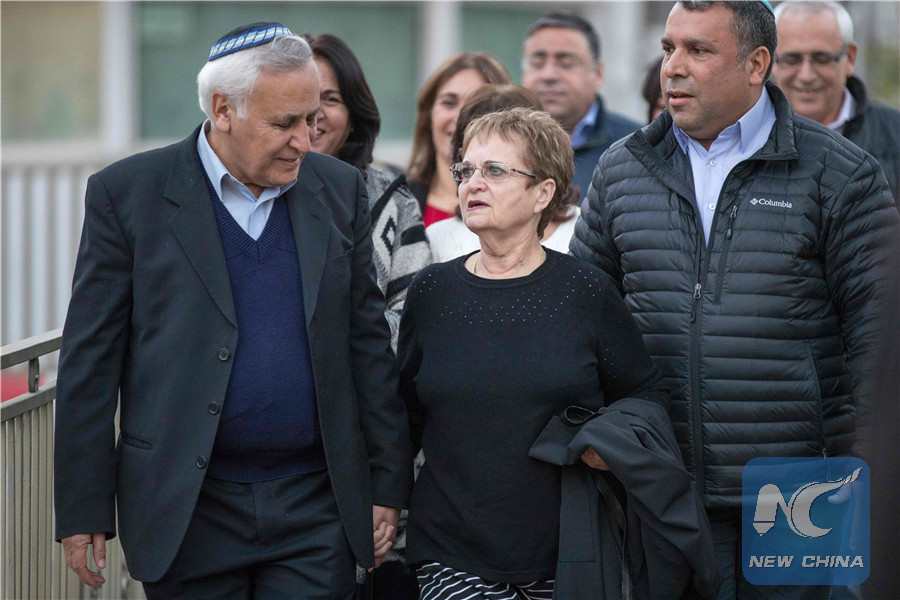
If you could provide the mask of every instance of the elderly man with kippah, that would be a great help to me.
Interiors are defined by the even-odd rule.
[[[63,543],[67,564],[92,588],[105,581],[86,564],[89,547],[98,567],[105,567],[105,540],[119,533],[130,573],[143,583],[148,598],[241,597],[350,598],[355,590],[355,564],[374,569],[390,546],[400,509],[406,506],[412,479],[407,417],[396,393],[396,376],[382,296],[375,281],[365,185],[357,170],[331,157],[308,152],[319,101],[318,73],[308,44],[279,23],[257,23],[236,29],[217,41],[198,77],[199,101],[208,119],[181,143],[121,160],[92,176],[88,182],[85,219],[61,350],[56,411],[56,538]],[[115,438],[116,407],[121,432]]]

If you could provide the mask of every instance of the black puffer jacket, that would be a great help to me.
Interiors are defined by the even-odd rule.
[[[763,149],[734,168],[724,182],[707,249],[695,202],[690,163],[674,137],[671,118],[666,112],[642,130],[614,144],[600,160],[571,243],[571,253],[602,268],[618,282],[648,347],[672,390],[671,418],[687,466],[695,475],[706,506],[740,506],[741,467],[756,456],[807,456],[850,452],[856,412],[853,397],[864,398],[866,354],[871,351],[885,303],[882,294],[885,262],[894,259],[888,246],[898,233],[898,214],[881,170],[873,158],[813,121],[794,115],[782,92],[770,83],[766,89],[774,103],[777,121]]]
[[[873,156],[881,165],[893,193],[895,200],[900,199],[900,111],[880,103],[868,99],[864,85],[857,77],[849,76],[846,86],[857,103],[855,114],[845,124],[843,132],[845,137]]]

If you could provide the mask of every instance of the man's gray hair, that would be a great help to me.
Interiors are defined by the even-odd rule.
[[[796,13],[805,16],[816,14],[829,10],[835,15],[838,23],[843,43],[846,44],[854,42],[854,28],[851,16],[843,6],[837,2],[830,0],[787,0],[778,5],[774,10],[775,17],[777,22],[781,15],[787,12]]]
[[[247,118],[247,106],[249,98],[261,74],[290,72],[303,67],[313,62],[313,54],[306,40],[298,36],[282,36],[269,43],[237,52],[206,63],[197,76],[198,97],[201,110],[212,120],[212,96],[217,91],[227,96],[235,106],[238,118],[243,119]]]

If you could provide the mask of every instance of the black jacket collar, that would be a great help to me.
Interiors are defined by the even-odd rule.
[[[761,160],[790,160],[798,157],[795,140],[794,129],[795,116],[783,92],[773,82],[766,82],[765,89],[773,103],[776,116],[776,122],[767,141],[753,158]],[[626,143],[626,147],[642,162],[646,165],[648,161],[670,163],[676,150],[680,151],[680,147],[674,135],[672,118],[665,109],[655,120],[633,135]]]

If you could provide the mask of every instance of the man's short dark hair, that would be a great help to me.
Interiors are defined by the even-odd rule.
[[[765,76],[767,80],[771,71],[777,44],[777,33],[774,15],[762,2],[754,0],[734,1],[678,0],[684,9],[691,11],[705,11],[717,5],[725,6],[733,12],[733,21],[731,30],[737,38],[739,50],[738,61],[744,61],[752,51],[761,46],[765,47],[772,58]]]
[[[601,55],[600,39],[592,24],[582,17],[574,13],[568,12],[547,12],[540,16],[539,18],[529,25],[526,35],[526,40],[539,30],[547,28],[559,28],[572,29],[580,32],[584,35],[589,46],[592,58],[595,62]]]

